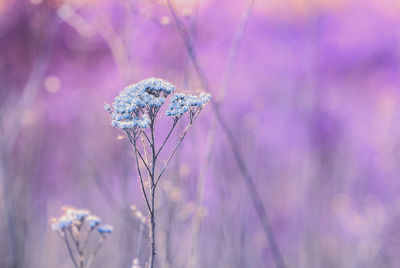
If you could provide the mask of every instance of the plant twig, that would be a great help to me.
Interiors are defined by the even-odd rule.
[[[148,199],[144,186],[144,183],[141,172],[140,171],[138,159],[137,155],[137,151],[135,148],[135,156],[136,156],[135,158],[137,163],[135,164],[137,164],[137,168],[140,180],[142,192],[144,196],[148,210],[151,214],[152,212]]]
[[[155,185],[156,187],[158,183],[165,170],[168,165],[168,164],[182,142],[188,131],[191,125],[190,123],[185,129],[184,133],[183,133],[178,142],[169,156],[166,161],[155,183]]]
[[[174,129],[177,124],[177,122],[175,119],[174,122],[168,134],[164,140],[162,144],[156,154],[156,158],[157,158],[159,154],[165,145]]]
[[[92,253],[88,260],[88,261],[85,266],[85,267],[89,267],[93,259],[97,254],[105,240],[105,236],[102,235],[97,246],[93,252]]]
[[[67,234],[64,229],[63,231],[63,235],[62,236],[64,240],[70,256],[73,262],[75,267],[78,268],[79,268],[79,267],[76,261],[73,253],[69,242],[67,238]]]
[[[143,157],[139,150],[136,149],[136,151],[143,163],[147,170],[150,175],[152,174],[152,170],[151,172],[149,165],[148,167],[148,163]],[[147,156],[144,157],[147,158]]]
[[[151,146],[152,144],[152,142],[149,138],[145,132],[146,131],[142,131],[142,133],[149,143]]]
[[[127,132],[126,132],[130,141],[134,148],[135,153],[135,157],[137,169],[138,174],[140,181],[142,192],[145,199],[148,210],[151,212],[151,208],[149,203],[145,188],[144,187],[144,183],[140,169],[138,158],[138,156],[137,152],[138,152],[136,148],[136,140],[132,138],[132,136]]]

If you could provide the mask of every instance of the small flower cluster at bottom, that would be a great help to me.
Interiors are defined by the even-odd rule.
[[[79,227],[79,230],[83,225],[87,224],[90,229],[93,229],[97,227],[98,232],[101,234],[110,233],[113,231],[113,227],[109,225],[104,225],[100,226],[102,220],[98,216],[92,215],[89,210],[78,209],[71,207],[63,207],[64,214],[58,218],[51,218],[51,228],[55,231],[62,231],[67,228]]]
[[[66,245],[70,256],[75,266],[79,268],[83,267],[88,268],[108,235],[113,232],[113,227],[109,225],[101,225],[101,219],[97,216],[91,214],[89,210],[78,209],[71,207],[63,207],[64,214],[57,218],[51,218],[51,228],[58,233]],[[94,237],[89,235],[96,230],[99,233],[97,245],[91,250],[88,248],[94,243],[88,243],[89,239],[94,239]]]

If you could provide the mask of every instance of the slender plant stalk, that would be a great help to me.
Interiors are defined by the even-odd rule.
[[[222,102],[224,98],[232,73],[234,63],[242,37],[254,6],[255,0],[250,0],[246,9],[243,14],[235,33],[235,35],[229,50],[227,62],[223,78],[221,87],[217,93],[217,101]],[[214,147],[217,123],[215,117],[213,117],[210,129],[207,136],[206,156],[199,174],[196,197],[196,203],[198,207],[202,204],[204,191],[205,178]],[[194,219],[192,223],[192,233],[190,254],[189,261],[189,268],[194,268],[197,261],[197,242],[202,219],[202,217],[199,213],[195,213]]]
[[[156,176],[156,165],[160,153],[171,136],[171,134],[175,128],[180,118],[175,118],[170,130],[159,148],[156,148],[155,139],[155,125],[156,111],[151,118],[151,122],[149,125],[150,136],[143,131],[131,133],[129,131],[125,131],[130,142],[134,147],[137,170],[143,195],[147,206],[149,217],[150,254],[149,258],[148,267],[151,268],[155,267],[156,245],[156,226],[155,203],[155,195],[157,186],[170,161],[185,137],[189,129],[197,117],[199,110],[197,110],[190,116],[189,123],[185,128],[184,131],[180,136],[177,143],[168,157],[159,173]],[[149,187],[149,192],[146,191],[146,187],[140,167],[142,163],[146,169],[149,180],[148,179]],[[143,142],[144,158],[142,153],[139,151],[137,141],[141,136],[144,137]],[[147,141],[151,151],[150,156],[151,162],[149,162],[144,141]]]
[[[151,189],[150,187],[151,195],[151,209],[150,220],[151,228],[150,232],[151,244],[150,268],[153,268],[154,264],[154,260],[156,253],[155,229],[155,211],[154,207],[155,203],[155,190],[156,186],[155,181],[155,171],[156,161],[157,157],[155,148],[154,129],[154,120],[150,125],[151,139],[152,161],[152,173],[150,174],[151,178]]]
[[[82,266],[82,268],[87,267],[89,267],[94,258],[97,254],[102,246],[105,240],[105,237],[103,236],[101,236],[99,242],[94,250],[91,254],[86,265],[87,266]]]
[[[144,222],[141,222],[140,224],[138,238],[137,243],[136,258],[139,260],[141,253],[142,244],[143,236],[144,226]]]
[[[191,124],[189,126],[185,128],[184,132],[180,138],[178,142],[169,156],[166,161],[155,183],[156,187],[158,183],[167,166],[175,153],[185,137],[188,131]]]
[[[151,268],[155,267],[156,243],[156,226],[155,203],[156,187],[164,172],[168,164],[186,135],[189,129],[206,103],[210,100],[211,95],[203,92],[196,96],[183,93],[176,94],[171,98],[171,102],[165,115],[173,120],[171,128],[158,149],[156,145],[155,130],[157,115],[167,96],[175,90],[173,85],[160,79],[150,78],[129,87],[125,88],[115,100],[113,104],[114,109],[109,105],[105,103],[105,109],[109,112],[112,119],[112,124],[124,131],[133,147],[135,155],[137,170],[143,195],[147,206],[149,217],[149,222],[150,254],[148,263],[148,267]],[[189,122],[174,148],[165,163],[160,172],[156,175],[157,170],[156,167],[158,158],[166,143],[169,139],[178,122],[184,114],[187,114]],[[145,184],[142,171],[144,165],[147,172],[147,181]],[[139,148],[138,139],[140,139],[144,149]],[[142,119],[139,119],[140,114],[142,114]]]
[[[221,127],[225,135],[230,146],[239,169],[251,198],[257,214],[265,232],[271,247],[271,251],[276,268],[282,268],[286,267],[271,227],[268,215],[259,195],[253,179],[249,172],[247,167],[239,150],[238,144],[231,129],[221,113],[219,103],[213,99],[211,102],[215,116]],[[177,29],[183,41],[192,62],[194,68],[199,78],[202,85],[205,89],[209,89],[209,83],[202,69],[198,63],[189,34],[179,18],[170,0],[166,0]]]
[[[64,240],[68,251],[71,259],[72,259],[73,262],[75,267],[78,268],[79,268],[79,267],[75,259],[74,255],[72,251],[71,246],[68,240],[66,231],[64,229],[63,234],[63,238]]]

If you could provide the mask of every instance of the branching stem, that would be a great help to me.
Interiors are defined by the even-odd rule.
[[[170,161],[175,153],[182,142],[188,131],[191,125],[191,122],[185,129],[184,133],[183,133],[178,142],[169,156],[166,161],[155,183],[155,186],[157,186],[157,185]]]
[[[97,254],[103,244],[105,240],[106,236],[101,235],[101,237],[98,244],[97,245],[97,246],[90,256],[86,265],[86,267],[89,267],[93,259]]]
[[[168,134],[164,140],[162,144],[156,154],[156,158],[157,158],[159,154],[165,145],[174,129],[177,124],[178,121],[176,120],[174,120],[173,124]]]
[[[135,157],[137,169],[138,174],[140,181],[142,192],[145,199],[148,210],[151,212],[151,208],[149,203],[143,179],[140,169],[138,154],[138,151],[136,145],[136,139],[133,138],[129,133],[130,132],[126,132],[129,139],[134,148],[135,153]]]

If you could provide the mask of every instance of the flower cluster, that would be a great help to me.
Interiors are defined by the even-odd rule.
[[[84,224],[87,224],[90,229],[93,229],[97,227],[98,233],[110,233],[112,232],[104,232],[103,229],[108,229],[112,230],[112,227],[108,225],[100,226],[101,220],[100,218],[94,215],[90,214],[90,211],[86,210],[78,209],[71,207],[66,207],[62,209],[64,210],[64,214],[60,217],[51,219],[52,223],[51,227],[55,231],[63,231],[69,228],[76,228],[81,229]]]
[[[175,91],[175,87],[170,83],[161,79],[149,78],[142,81],[136,84],[131,85],[122,90],[118,96],[114,100],[112,106],[105,104],[104,109],[110,113],[112,120],[111,124],[114,126],[124,130],[133,129],[142,129],[147,128],[161,107],[165,102],[168,95]],[[171,102],[166,112],[166,115],[175,119],[179,118],[188,111],[190,112],[189,117],[192,119],[197,112],[211,99],[211,95],[207,93],[200,93],[198,96],[184,93],[177,93],[171,97]]]
[[[63,207],[64,212],[61,217],[51,219],[51,228],[59,234],[66,244],[69,254],[76,268],[89,267],[93,259],[109,234],[113,232],[113,227],[109,225],[101,225],[101,219],[97,216],[91,214],[89,210],[78,209],[71,207]],[[88,242],[91,237],[91,233],[96,230],[99,233],[97,245],[88,256],[89,251],[87,248],[92,244]]]
[[[176,89],[172,84],[161,79],[150,78],[126,87],[114,100],[112,107],[105,103],[104,109],[110,112],[112,120],[112,125],[122,129],[144,128],[148,127],[150,120],[149,116],[144,111],[150,113],[156,113],[161,106],[165,101],[166,97]]]
[[[182,93],[176,93],[171,99],[171,103],[166,113],[167,116],[176,117],[182,116],[185,113],[190,110],[194,108],[201,108],[211,99],[211,95],[207,93],[200,93],[199,96]]]
[[[157,136],[155,129],[157,116],[168,95],[175,91],[174,85],[160,79],[151,78],[125,88],[114,100],[112,107],[106,103],[104,108],[110,113],[112,120],[112,125],[117,127],[123,130],[134,148],[137,170],[141,185],[143,195],[146,202],[147,208],[149,215],[149,230],[151,254],[150,254],[148,267],[153,267],[155,259],[156,250],[155,245],[155,200],[154,195],[157,185],[172,157],[188,132],[189,128],[193,123],[206,103],[211,99],[211,95],[206,93],[202,93],[197,96],[183,93],[177,93],[170,98],[170,104],[166,110],[165,117],[172,118],[173,122],[167,135],[163,138],[160,147],[156,146]],[[157,173],[156,162],[162,162],[157,160],[165,146],[173,131],[184,114],[188,115],[188,124],[180,135],[177,143],[174,148],[170,153],[161,170]],[[140,243],[142,231],[146,221],[146,217],[133,206],[134,215],[141,221],[138,241],[138,249],[137,256],[133,262],[132,268],[139,268]],[[137,141],[140,137],[144,148],[139,148]],[[146,172],[149,179],[148,183],[144,183],[144,178]],[[150,148],[151,155],[149,158],[146,148]]]

